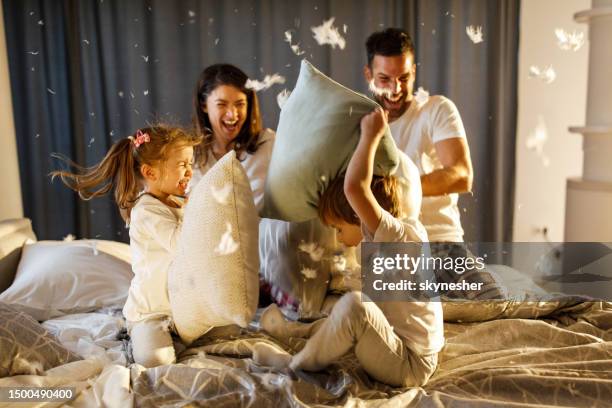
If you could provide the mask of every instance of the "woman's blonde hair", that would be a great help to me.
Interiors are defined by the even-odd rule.
[[[180,146],[196,146],[201,143],[202,137],[195,135],[177,127],[160,124],[140,129],[136,133],[113,144],[101,162],[91,167],[83,167],[62,155],[54,153],[52,156],[61,160],[77,171],[56,170],[50,173],[53,179],[59,176],[63,183],[79,194],[80,198],[87,200],[104,195],[114,188],[114,197],[124,220],[128,220],[131,211],[143,188],[142,177],[140,171],[141,165],[146,164],[151,166],[156,165],[168,159],[168,153],[171,147]]]
[[[320,196],[319,200],[318,213],[320,219],[325,225],[329,225],[332,219],[343,221],[352,225],[360,225],[361,221],[349,203],[344,192],[344,188],[345,174],[341,175],[333,179],[329,185]],[[393,176],[378,176],[374,175],[370,186],[373,194],[380,206],[387,211],[393,216],[397,218],[401,216],[400,193],[400,185],[397,178]]]

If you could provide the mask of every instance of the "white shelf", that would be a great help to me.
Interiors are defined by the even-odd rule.
[[[575,133],[587,135],[588,134],[607,134],[612,135],[612,126],[572,126],[568,128],[571,133]]]
[[[605,7],[599,7],[592,9],[581,11],[574,14],[574,20],[579,23],[588,23],[591,19],[595,18],[600,17],[612,16],[612,6],[607,6]]]
[[[612,182],[599,181],[585,180],[579,177],[573,178],[567,178],[567,188],[574,190],[581,190],[597,192],[605,192],[612,193]]]

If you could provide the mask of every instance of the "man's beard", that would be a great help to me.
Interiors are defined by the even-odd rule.
[[[404,113],[408,107],[410,103],[410,101],[406,99],[405,93],[402,93],[398,101],[394,103],[390,101],[384,96],[380,95],[376,95],[376,100],[383,108],[389,112],[389,119],[391,120],[396,119]]]
[[[410,93],[402,91],[397,97],[392,97],[395,95],[387,88],[380,88],[376,86],[373,79],[368,82],[369,89],[372,93],[375,99],[383,108],[389,112],[389,121],[396,119],[404,113],[409,105],[411,100],[407,99]],[[394,102],[388,99],[396,100]]]

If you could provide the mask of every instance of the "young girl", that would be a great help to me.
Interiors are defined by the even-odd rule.
[[[333,308],[329,317],[310,325],[286,322],[278,309],[272,306],[261,317],[262,327],[276,337],[283,337],[299,335],[307,336],[312,335],[302,350],[294,356],[265,343],[257,343],[254,348],[253,359],[260,364],[313,371],[320,370],[337,360],[354,347],[354,351],[363,368],[375,379],[393,386],[420,386],[425,384],[437,367],[437,354],[444,344],[442,310],[440,302],[362,302],[362,293],[351,292],[344,295]],[[322,196],[319,205],[319,214],[323,222],[336,228],[339,240],[349,246],[357,246],[362,240],[378,242],[405,242],[426,240],[422,225],[414,218],[399,220],[400,215],[396,181],[393,177],[373,178],[373,169],[375,152],[386,126],[386,115],[381,109],[364,116],[361,122],[361,138],[349,163],[345,177],[334,180]]]
[[[159,125],[138,130],[135,134],[115,143],[100,163],[90,168],[84,168],[69,162],[77,168],[77,173],[58,171],[52,173],[53,177],[59,176],[66,185],[79,193],[80,197],[86,200],[105,194],[114,187],[115,200],[123,217],[129,225],[130,244],[132,256],[132,267],[134,274],[123,311],[131,337],[134,361],[146,367],[170,364],[175,361],[175,352],[170,332],[171,322],[171,312],[167,289],[167,273],[174,255],[182,221],[182,206],[188,183],[192,176],[193,148],[201,142],[201,137],[193,136],[178,128]]]

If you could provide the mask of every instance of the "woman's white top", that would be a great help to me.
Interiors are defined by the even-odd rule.
[[[258,149],[252,154],[245,154],[243,158],[239,158],[249,180],[253,192],[255,205],[258,211],[262,209],[263,203],[264,187],[273,147],[275,135],[274,131],[270,129],[264,129],[260,135],[258,143]],[[217,161],[209,148],[206,164],[203,166],[194,166],[193,173],[190,183],[190,187],[194,187],[207,172]]]

